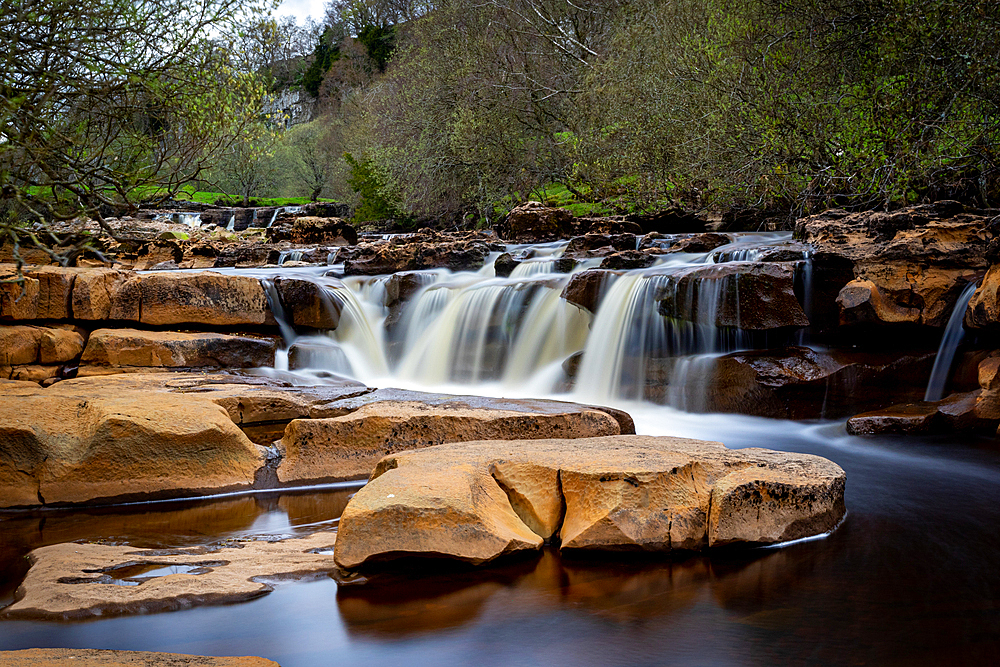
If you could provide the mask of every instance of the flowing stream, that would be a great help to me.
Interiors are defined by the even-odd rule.
[[[250,603],[80,623],[0,622],[0,649],[39,647],[93,647],[216,655],[262,655],[288,667],[337,664],[390,665],[768,665],[857,664],[890,665],[990,664],[1000,650],[1000,458],[993,438],[854,438],[837,422],[801,423],[730,415],[700,414],[718,355],[753,347],[756,339],[741,330],[717,326],[712,312],[726,298],[724,280],[690,285],[698,312],[689,322],[658,316],[656,301],[679,283],[671,277],[725,262],[754,260],[762,246],[787,242],[787,234],[745,235],[709,254],[665,256],[653,267],[626,272],[601,286],[595,315],[559,297],[572,275],[553,272],[565,244],[510,247],[524,261],[508,279],[495,277],[491,261],[479,272],[424,271],[414,276],[415,291],[402,307],[390,304],[390,277],[337,277],[338,266],[231,270],[263,279],[288,347],[272,372],[303,382],[322,382],[331,375],[351,376],[369,384],[486,395],[554,397],[604,402],[630,411],[640,433],[720,440],[730,447],[764,447],[826,456],[847,470],[847,518],[839,529],[825,538],[768,549],[734,550],[653,558],[571,559],[552,551],[477,572],[448,564],[373,587],[338,588],[332,579],[281,585],[271,594]],[[99,539],[142,547],[178,547],[241,538],[288,537],[334,527],[353,489],[327,488],[93,509],[0,513],[0,606],[11,600],[29,549],[58,542]],[[340,324],[334,331],[300,336],[284,321],[273,280],[282,275],[317,281]],[[800,284],[810,281],[809,262],[798,262]]]

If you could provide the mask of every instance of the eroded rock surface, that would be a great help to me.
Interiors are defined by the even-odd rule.
[[[129,651],[86,649],[28,649],[15,651],[0,651],[0,667],[52,667],[70,665],[77,667],[272,667],[278,667],[277,663],[260,657],[247,656],[239,657],[220,657],[138,651]]]
[[[401,557],[418,556],[451,558],[479,565],[509,553],[540,548],[547,538],[558,542],[562,549],[613,551],[673,551],[734,544],[771,544],[831,531],[843,517],[845,474],[837,465],[820,457],[755,449],[730,450],[718,443],[663,437],[621,436],[571,440],[546,440],[450,444],[384,457],[366,486],[353,497],[341,517],[335,559],[346,570],[356,570]]]
[[[255,599],[272,591],[276,581],[322,576],[337,570],[331,552],[336,541],[336,533],[320,532],[304,538],[269,541],[232,542],[217,546],[156,550],[96,544],[65,543],[36,549],[29,555],[32,565],[17,592],[17,601],[2,612],[6,618],[62,620],[169,611],[200,605],[225,604]]]
[[[99,329],[91,334],[81,359],[83,363],[99,366],[151,368],[156,367],[174,368],[199,367],[235,368],[273,366],[278,341],[271,338],[254,338],[214,333],[192,333],[144,331],[132,329]]]

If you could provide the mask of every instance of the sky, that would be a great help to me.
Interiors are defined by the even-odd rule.
[[[297,22],[302,23],[306,17],[310,16],[314,19],[318,21],[323,17],[326,0],[283,0],[275,13],[277,16],[291,16],[296,18]]]

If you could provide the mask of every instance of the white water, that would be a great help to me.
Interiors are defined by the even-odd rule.
[[[974,280],[964,290],[957,301],[947,324],[942,338],[924,397],[924,401],[938,401],[943,398],[947,383],[950,378],[952,364],[958,348],[964,338],[965,333],[963,323],[965,313],[977,286]]]
[[[512,396],[568,395],[573,400],[610,403],[649,400],[692,412],[708,409],[707,392],[711,386],[716,358],[723,354],[748,348],[751,339],[740,330],[717,325],[717,312],[735,282],[719,275],[715,263],[720,257],[754,257],[754,247],[788,242],[789,234],[739,234],[732,244],[706,254],[671,254],[662,256],[653,267],[609,275],[595,315],[568,302],[559,296],[574,274],[599,264],[599,258],[581,261],[571,274],[554,273],[556,260],[566,247],[565,242],[507,247],[520,264],[509,278],[496,278],[492,263],[500,253],[494,253],[480,271],[455,273],[442,269],[411,273],[421,284],[417,292],[391,313],[385,302],[388,277],[327,278],[328,267],[239,270],[266,280],[284,274],[315,281],[323,287],[330,306],[341,314],[337,330],[300,336],[287,326],[283,329],[294,373],[319,378],[329,374],[351,377],[371,386],[393,386],[417,389]],[[657,298],[665,296],[687,303],[689,312],[666,318],[657,311]],[[565,370],[578,366],[575,378]]]

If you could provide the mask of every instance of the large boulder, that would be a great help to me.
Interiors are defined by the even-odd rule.
[[[415,393],[404,394],[398,398],[412,400],[389,400],[370,402],[378,396],[360,396],[361,406],[343,416],[327,419],[294,420],[288,425],[281,442],[284,458],[277,471],[279,482],[288,483],[365,479],[382,457],[392,453],[450,442],[487,439],[574,438],[620,434],[623,428],[615,416],[599,409],[551,401],[514,401],[453,397],[450,401]]]
[[[729,327],[755,331],[809,326],[809,321],[795,294],[795,268],[794,264],[748,263],[741,262],[702,266],[664,276],[657,297],[659,312],[666,317],[718,327]]]
[[[344,275],[385,275],[403,271],[412,271],[434,268],[445,268],[455,271],[477,270],[482,267],[490,251],[490,244],[480,240],[465,240],[453,241],[444,240],[434,242],[416,241],[411,243],[399,244],[384,242],[362,244],[341,250],[336,259],[344,262]]]
[[[528,201],[514,208],[497,226],[496,230],[499,237],[506,241],[514,243],[531,243],[557,240],[571,235],[574,227],[573,215],[566,209],[550,207],[536,201]]]
[[[117,367],[159,367],[174,368],[199,367],[237,368],[273,366],[277,343],[274,338],[255,338],[214,333],[188,333],[143,331],[132,329],[99,329],[91,334],[81,358],[82,364]]]
[[[3,445],[0,461],[0,507],[78,503],[119,499],[146,499],[202,494],[250,488],[263,461],[261,453],[233,422],[224,409],[204,399],[150,391],[119,392],[113,389],[76,391],[57,382],[52,388],[31,393],[17,389],[10,393],[0,386],[0,441]]]
[[[123,284],[135,275],[131,272],[114,269],[97,268],[80,272],[74,281],[71,299],[72,314],[74,319],[87,321],[110,319],[116,297]]]
[[[873,211],[858,213],[834,210],[799,220],[796,225],[796,237],[813,246],[814,271],[821,275],[843,274],[845,267],[852,275],[841,283],[843,289],[836,304],[825,291],[816,301],[816,310],[839,313],[843,323],[890,324],[904,323],[943,327],[965,286],[983,274],[987,267],[986,251],[988,242],[997,234],[986,211],[967,210],[959,203],[945,201],[888,212]]]
[[[572,304],[589,311],[595,313],[608,284],[622,273],[599,269],[591,269],[573,275],[560,294],[561,298]]]
[[[830,532],[843,518],[845,474],[837,465],[819,457],[754,449],[729,450],[720,444],[675,438],[619,436],[586,439],[456,443],[388,456],[379,463],[368,484],[353,497],[341,517],[334,559],[347,571],[369,568],[392,559],[413,556],[450,558],[479,565],[513,552],[539,549],[546,540],[557,541],[562,550],[667,552],[733,544],[770,544]]]
[[[794,346],[779,349],[739,352],[722,356],[714,361],[702,410],[728,412],[787,419],[839,418],[915,399],[923,394],[933,361],[933,353],[863,353],[836,350],[824,352]]]
[[[214,326],[234,326],[263,325],[273,322],[264,289],[258,279],[246,276],[206,273],[173,273],[149,274],[138,277],[139,313],[137,321],[151,325],[171,325],[189,323]],[[134,293],[124,287],[119,295],[127,298]]]
[[[328,246],[338,246],[355,245],[358,241],[358,236],[354,227],[342,219],[311,216],[301,216],[294,218],[289,225],[286,220],[280,220],[266,230],[268,238],[273,241],[279,241],[286,240],[296,244],[322,244]]]

